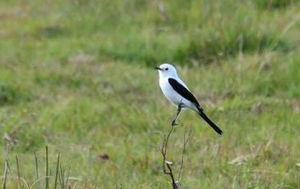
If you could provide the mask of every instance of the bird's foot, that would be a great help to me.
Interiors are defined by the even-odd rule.
[[[171,124],[172,126],[176,126],[177,125],[176,120],[173,120]]]

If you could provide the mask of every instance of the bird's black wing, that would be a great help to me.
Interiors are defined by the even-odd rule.
[[[196,105],[198,110],[198,114],[214,129],[217,133],[221,135],[223,132],[216,124],[209,119],[203,111],[203,110],[200,106],[198,102],[191,92],[185,87],[176,80],[172,78],[169,78],[168,81],[174,90],[178,93],[183,97],[190,101]]]
[[[185,87],[176,80],[172,78],[169,78],[168,81],[169,83],[175,91],[181,95],[181,96],[195,104],[197,107],[201,107],[200,106],[198,102],[191,92]]]

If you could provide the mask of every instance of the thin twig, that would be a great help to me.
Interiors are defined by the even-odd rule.
[[[168,142],[171,134],[174,130],[174,126],[173,128],[172,126],[169,132],[165,138],[164,139],[163,144],[161,149],[161,153],[163,157],[163,170],[164,174],[166,174],[170,176],[172,183],[172,185],[173,189],[178,189],[178,186],[173,173],[172,166],[171,168],[172,162],[168,161],[166,157],[167,156],[167,152]]]
[[[179,187],[179,182],[181,179],[182,174],[183,170],[184,159],[184,155],[186,151],[186,147],[191,137],[191,129],[188,130],[188,132],[186,128],[185,130],[183,142],[183,147],[181,157],[181,163],[179,168],[178,179],[176,180],[175,176],[174,178],[174,173],[172,167],[172,162],[167,160],[167,156],[168,144],[170,137],[173,132],[175,127],[171,127],[167,135],[164,136],[163,143],[161,148],[161,152],[163,159],[162,165],[164,174],[169,175],[170,178],[172,183],[172,188],[174,189],[178,189]]]
[[[173,131],[174,128],[172,127],[168,134],[164,137],[163,144],[162,143],[161,153],[163,157],[163,163],[162,161],[163,166],[163,170],[165,174],[167,172],[166,169],[165,163],[167,151],[168,141],[170,136]]]

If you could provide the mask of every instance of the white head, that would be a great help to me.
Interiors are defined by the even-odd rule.
[[[159,73],[159,77],[161,78],[168,77],[166,78],[173,77],[175,78],[178,77],[177,72],[174,66],[170,64],[166,63],[162,64],[158,67],[155,67],[155,69],[157,69]]]

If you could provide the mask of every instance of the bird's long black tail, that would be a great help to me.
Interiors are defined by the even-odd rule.
[[[214,123],[209,119],[203,111],[204,110],[199,109],[198,114],[212,127],[218,134],[222,135],[223,131]]]

